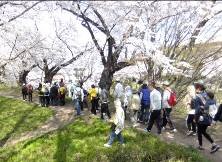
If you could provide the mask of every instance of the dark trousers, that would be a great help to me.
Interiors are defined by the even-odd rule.
[[[139,120],[143,122],[148,122],[149,121],[149,117],[150,113],[149,114],[150,105],[141,104],[141,109],[139,117]]]
[[[162,133],[161,132],[160,119],[161,114],[161,110],[153,110],[151,113],[147,129],[149,131],[151,131],[152,127],[154,123],[155,122],[156,122],[157,130],[158,130],[158,134]]]
[[[96,99],[94,97],[91,101],[92,106],[91,109],[91,113],[96,115]]]
[[[49,100],[50,100],[49,96],[43,96],[43,106],[44,106],[48,107],[49,105]]]
[[[83,110],[83,102],[81,101],[79,101],[80,106],[81,110],[82,112]]]
[[[31,102],[32,102],[32,93],[28,93],[28,101]]]
[[[166,126],[168,122],[170,129],[174,129],[174,126],[171,120],[170,114],[172,110],[172,108],[165,108],[164,107],[163,112],[162,127],[166,127]]]
[[[51,102],[52,106],[57,106],[58,104],[58,100],[57,96],[51,96]]]
[[[26,100],[27,96],[27,94],[26,93],[22,93],[23,99],[24,100]]]
[[[206,131],[208,126],[206,125],[201,124],[197,124],[197,132],[199,145],[202,146],[202,136],[203,134],[205,138],[211,143],[213,143],[214,142],[212,138],[210,136]]]
[[[108,107],[108,103],[102,103],[101,106],[101,119],[104,119],[103,114],[103,113],[107,113],[106,114],[110,120],[111,117],[110,114]]]
[[[95,104],[96,110],[99,110],[99,98],[96,98]]]
[[[194,122],[195,116],[194,114],[188,114],[187,121],[186,119],[188,130],[191,131],[196,132],[196,123]]]
[[[64,106],[65,104],[65,93],[64,95],[60,95],[60,106]]]
[[[44,96],[39,96],[39,103],[42,105],[40,106],[44,106]]]

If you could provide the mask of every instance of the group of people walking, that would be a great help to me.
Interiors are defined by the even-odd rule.
[[[137,81],[133,78],[129,85],[126,85],[124,90],[122,83],[121,84],[120,80],[116,80],[116,85],[114,89],[114,93],[113,93],[115,101],[114,101],[116,109],[122,109],[123,111],[118,110],[121,114],[117,114],[118,112],[116,110],[115,120],[110,121],[115,123],[117,129],[112,130],[109,142],[104,145],[106,147],[111,147],[114,135],[117,136],[121,143],[123,143],[123,139],[120,128],[124,129],[124,122],[125,118],[129,118],[129,119],[134,127],[138,126],[140,122],[140,124],[146,125],[145,131],[150,132],[152,128],[154,123],[156,123],[157,129],[157,133],[161,135],[161,132],[166,126],[168,124],[171,132],[177,132],[171,119],[171,114],[172,108],[176,102],[173,90],[169,86],[169,82],[165,81],[162,89],[160,84],[158,84],[153,81],[149,82],[148,84],[141,81],[135,82]],[[174,99],[175,101],[171,101]],[[124,115],[122,115],[122,111]]]
[[[122,111],[118,110],[115,115],[115,120],[111,120],[114,124],[116,129],[113,129],[113,123],[112,125],[112,129],[108,143],[104,144],[105,147],[111,147],[114,137],[118,137],[121,144],[123,144],[123,138],[121,132],[124,127],[124,120],[127,114],[127,110],[130,111],[129,115],[131,120],[133,123],[138,122],[142,123],[146,125],[145,131],[150,132],[152,128],[154,123],[156,123],[157,129],[157,133],[161,135],[161,131],[165,130],[166,125],[168,124],[170,128],[171,132],[176,132],[175,127],[171,119],[171,113],[176,101],[172,101],[176,99],[174,91],[170,87],[170,85],[168,81],[163,82],[162,87],[158,84],[153,81],[149,82],[147,87],[146,83],[137,86],[134,79],[132,86],[127,85],[124,93],[123,87],[118,79],[114,92],[116,110],[122,108]],[[222,121],[222,103],[217,107],[213,92],[207,91],[203,83],[198,82],[188,87],[188,96],[185,97],[186,103],[188,110],[187,122],[186,122],[188,130],[188,136],[197,134],[198,144],[199,144],[198,149],[202,150],[204,149],[202,139],[203,135],[212,145],[210,153],[214,153],[220,149],[220,147],[206,131],[208,127],[218,121]],[[129,93],[131,87],[131,94]],[[191,87],[193,88],[191,91]],[[124,116],[121,114],[125,114]]]
[[[213,153],[219,150],[220,146],[216,144],[211,136],[207,132],[207,128],[212,125],[216,123],[218,121],[222,121],[222,104],[218,105],[217,106],[216,101],[214,97],[214,93],[210,91],[207,91],[205,86],[204,86],[203,82],[197,82],[192,85],[190,85],[187,89],[187,94],[185,98],[185,102],[187,107],[187,111],[188,113],[186,122],[188,130],[187,134],[188,136],[197,134],[198,142],[199,144],[198,149],[202,150],[204,149],[202,140],[202,136],[204,136],[212,145],[211,149],[211,153]]]
[[[27,84],[23,83],[22,88],[22,94],[23,100],[27,100],[27,96],[28,97],[28,101],[31,102],[32,102],[33,87],[31,84]]]
[[[146,125],[144,131],[150,132],[155,122],[157,129],[157,134],[161,134],[166,129],[167,123],[172,134],[173,133],[177,132],[174,124],[171,119],[171,113],[176,103],[176,93],[172,90],[168,81],[164,81],[163,83],[151,81],[147,83],[140,81],[136,82],[134,78],[124,87],[120,80],[117,79],[113,92],[115,113],[111,118],[111,114],[109,110],[109,101],[110,97],[106,87],[97,87],[93,84],[88,91],[83,88],[81,82],[72,83],[69,89],[74,107],[76,110],[76,115],[78,116],[83,114],[83,107],[91,103],[91,114],[96,116],[100,109],[100,117],[102,120],[107,119],[107,121],[111,122],[111,130],[109,142],[103,145],[110,148],[116,136],[119,139],[120,143],[124,145],[124,140],[121,132],[123,131],[125,119],[129,119],[133,127],[135,127],[141,124]],[[220,146],[216,144],[210,135],[206,131],[209,126],[217,121],[222,121],[222,104],[217,107],[213,92],[207,92],[203,83],[199,82],[191,85],[187,88],[187,94],[184,100],[185,102],[188,114],[187,116],[186,125],[188,130],[187,134],[188,136],[197,134],[197,138],[199,143],[198,149],[203,150],[202,134],[212,145],[211,154],[219,150]],[[40,104],[43,106],[55,105],[65,105],[65,98],[67,90],[62,78],[58,85],[56,82],[51,86],[47,83],[42,84],[40,83],[38,88]],[[27,93],[29,96],[34,91],[31,85],[23,85],[22,90],[23,98],[25,101]],[[32,95],[29,97],[29,101],[32,101]]]

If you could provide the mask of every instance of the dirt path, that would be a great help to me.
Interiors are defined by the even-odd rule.
[[[52,117],[41,126],[35,130],[21,134],[19,137],[14,137],[9,139],[4,146],[14,145],[15,144],[22,141],[33,138],[39,137],[45,134],[55,130],[63,127],[68,124],[74,120],[74,110],[71,104],[67,104],[66,106],[62,107],[63,106],[49,107],[49,108],[53,110],[55,113],[53,117]],[[196,147],[198,146],[197,137],[195,136],[186,136],[186,134],[185,119],[177,118],[179,119],[174,119],[174,122],[176,127],[178,131],[177,133],[171,133],[168,131],[163,131],[161,135],[159,136],[163,141],[171,143],[173,142],[179,144],[186,146]],[[213,154],[210,154],[210,150],[211,146],[208,141],[207,142],[203,136],[203,145],[206,149],[200,152],[205,155],[205,157],[214,162],[221,162],[222,160],[222,149],[221,149],[217,152]],[[215,142],[222,146],[222,126],[219,122],[215,129],[210,128],[211,133],[213,138]],[[0,95],[7,97],[22,99],[21,98],[20,96],[13,95],[9,93],[5,94],[4,94],[0,92]],[[144,125],[139,125],[137,128],[138,130],[143,131],[145,127]],[[156,134],[157,131],[155,126],[153,126],[152,133]],[[86,117],[89,113],[87,110],[85,114]],[[34,98],[34,102],[37,102],[37,98]],[[129,127],[128,123],[126,127]]]
[[[74,109],[72,105],[70,104],[65,105],[67,106],[50,106],[49,108],[53,110],[54,111],[54,115],[47,120],[44,124],[40,126],[35,130],[21,134],[18,136],[9,138],[3,147],[10,146],[8,145],[13,145],[17,143],[28,139],[35,138],[39,137],[45,134],[63,127],[68,124],[72,122],[74,118]],[[11,92],[4,93],[0,92],[0,95],[6,97],[20,99],[22,99],[21,96],[13,94],[9,93]],[[36,97],[33,98],[34,103],[38,103],[38,98]]]
[[[186,146],[187,147],[192,146],[190,147],[196,148],[198,145],[197,136],[186,136],[186,133],[187,129],[185,126],[185,119],[174,119],[174,123],[177,130],[177,132],[176,133],[172,133],[168,130],[163,131],[161,135],[159,135],[160,139],[166,142],[171,143],[175,143]],[[200,151],[205,157],[211,161],[216,162],[221,162],[222,160],[222,148],[221,149],[217,152],[213,154],[210,153],[211,145],[203,136],[203,145],[205,149],[206,150]],[[217,144],[218,144],[222,147],[222,134],[221,129],[222,131],[222,127],[220,123],[213,129],[221,130],[215,133],[210,133]],[[144,131],[145,126],[143,125],[139,125],[137,128],[138,130],[143,131]],[[155,134],[157,134],[157,130],[155,124],[152,129],[152,133]],[[211,130],[209,132],[213,131],[212,128],[208,128]]]

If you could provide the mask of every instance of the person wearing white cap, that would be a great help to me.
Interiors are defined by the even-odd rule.
[[[172,110],[172,106],[169,105],[168,101],[169,101],[172,90],[169,85],[170,85],[168,81],[164,81],[163,84],[164,89],[162,102],[164,103],[162,103],[163,109],[163,114],[162,129],[163,129],[163,131],[168,123],[172,132],[176,132],[177,131],[174,126],[171,120],[170,114]]]
[[[124,98],[123,100],[124,95],[124,91],[123,86],[121,83],[119,78],[117,78],[116,81],[117,83],[114,89],[114,99],[115,99],[119,98],[122,104],[123,104]]]
[[[81,87],[79,81],[76,85],[75,89],[74,87],[72,98],[74,106],[75,107],[77,111],[77,115],[81,115],[81,103],[83,100],[84,96],[83,89]]]

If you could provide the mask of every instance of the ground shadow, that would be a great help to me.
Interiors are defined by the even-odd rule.
[[[67,160],[67,151],[71,142],[70,133],[67,129],[64,128],[64,129],[59,130],[57,134],[57,148],[56,152],[54,156],[56,162],[66,162]]]
[[[27,111],[25,111],[21,117],[14,126],[14,128],[9,132],[5,135],[5,137],[0,140],[0,147],[3,147],[7,141],[12,135],[12,134],[16,132],[20,126],[21,125],[22,125],[31,112],[36,109],[37,106],[33,106],[32,108]]]

